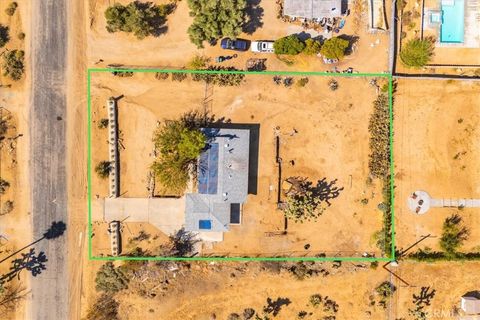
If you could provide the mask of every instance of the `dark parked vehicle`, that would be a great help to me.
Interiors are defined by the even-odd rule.
[[[240,51],[246,51],[248,47],[248,42],[245,40],[239,39],[233,40],[229,38],[225,38],[221,40],[221,47],[222,49],[226,49]]]

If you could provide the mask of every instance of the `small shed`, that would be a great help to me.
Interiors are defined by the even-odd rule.
[[[340,17],[342,14],[342,0],[285,0],[284,5],[283,14],[286,16],[299,18],[314,19],[331,18]]]
[[[467,314],[480,314],[480,301],[477,297],[469,296],[463,296],[461,299],[461,309]]]

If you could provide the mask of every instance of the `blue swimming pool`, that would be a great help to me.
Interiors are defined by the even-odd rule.
[[[440,42],[445,43],[463,43],[464,39],[464,6],[465,8],[464,0],[452,0],[448,1],[442,0],[442,21],[440,33]]]

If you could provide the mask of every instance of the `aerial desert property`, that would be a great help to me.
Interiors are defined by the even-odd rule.
[[[480,3],[475,0],[149,0],[70,0],[0,1],[0,319],[37,320],[191,319],[196,320],[332,320],[368,319],[379,320],[480,319]]]

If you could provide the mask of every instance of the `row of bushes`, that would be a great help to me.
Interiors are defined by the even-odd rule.
[[[350,44],[348,40],[343,39],[339,37],[335,37],[325,40],[323,44],[318,40],[310,38],[304,41],[300,40],[296,35],[289,35],[289,36],[281,38],[275,41],[274,48],[276,54],[281,54],[294,55],[302,53],[309,55],[321,53],[322,56],[328,59],[340,59],[344,57],[346,51]]]

